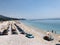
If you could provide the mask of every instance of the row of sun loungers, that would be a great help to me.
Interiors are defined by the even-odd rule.
[[[33,38],[35,37],[31,34],[26,33],[25,31],[21,29],[18,25],[14,24],[9,25],[11,24],[9,24],[6,30],[5,28],[3,32],[0,32],[0,35],[8,35],[8,33],[10,30],[9,31],[9,26],[11,26],[11,33],[14,34],[18,34],[18,32],[17,31],[18,30],[20,33],[21,34],[25,35],[25,37],[29,38]],[[16,28],[14,28],[13,29],[13,25],[16,26],[16,27]],[[16,30],[16,29],[17,28],[18,29]]]
[[[8,35],[8,30],[9,32],[8,28],[9,30],[9,25],[6,30],[5,28],[3,32],[0,32],[0,35]]]
[[[17,28],[19,30],[20,34],[24,34],[25,36],[25,37],[29,38],[33,38],[35,37],[31,34],[29,34],[27,33],[18,26],[15,24],[14,24]]]
[[[23,34],[27,34],[23,31],[25,30],[23,30],[18,26],[15,24],[14,24],[17,28],[20,33]]]

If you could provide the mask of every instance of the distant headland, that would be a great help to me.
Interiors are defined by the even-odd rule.
[[[27,20],[23,18],[14,18],[8,17],[1,15],[0,16],[0,21],[4,21],[15,20]]]

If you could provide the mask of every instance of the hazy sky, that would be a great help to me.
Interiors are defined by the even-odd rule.
[[[35,17],[35,19],[46,18],[60,18],[60,0],[0,0],[0,14],[11,17],[13,17],[17,18],[15,17],[19,18],[23,17],[24,18],[30,19],[30,18],[34,19]]]

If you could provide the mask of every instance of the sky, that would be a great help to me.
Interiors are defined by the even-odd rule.
[[[0,15],[2,15],[10,17],[20,18],[33,19],[38,19],[51,18],[60,18],[60,0],[0,0]]]

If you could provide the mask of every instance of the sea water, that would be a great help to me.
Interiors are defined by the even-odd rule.
[[[52,29],[55,33],[60,34],[60,20],[22,20],[22,22],[29,26],[31,26],[35,27],[39,29],[41,29],[45,31],[52,31]]]

